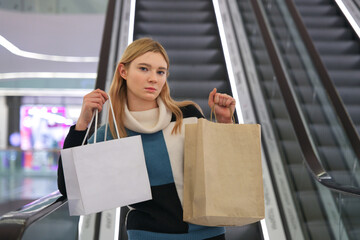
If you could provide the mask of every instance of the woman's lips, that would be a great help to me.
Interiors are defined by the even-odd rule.
[[[151,92],[155,92],[157,90],[155,88],[149,87],[144,89]]]

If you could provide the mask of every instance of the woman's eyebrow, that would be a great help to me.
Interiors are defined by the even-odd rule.
[[[151,67],[151,65],[146,63],[138,63],[138,65],[144,65],[148,67]]]
[[[138,65],[142,65],[146,66],[150,68],[153,67],[149,64],[145,63],[138,63]],[[164,67],[159,67],[158,69],[166,70],[168,69]]]

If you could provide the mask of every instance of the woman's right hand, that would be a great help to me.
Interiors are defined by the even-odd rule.
[[[93,111],[97,108],[100,113],[101,111],[104,103],[108,100],[108,96],[107,93],[102,90],[98,89],[97,89],[84,96],[83,101],[81,112],[75,127],[75,130],[82,131],[82,130],[86,130],[91,120],[93,115]]]

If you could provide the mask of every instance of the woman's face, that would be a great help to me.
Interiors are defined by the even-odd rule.
[[[167,71],[167,64],[163,56],[160,53],[148,52],[133,60],[129,66],[127,70],[124,65],[120,65],[120,69],[119,70],[122,77],[126,80],[127,86],[127,96],[128,106],[129,110],[134,111],[139,111],[151,109],[157,107],[157,103],[156,100],[160,93],[166,81]]]

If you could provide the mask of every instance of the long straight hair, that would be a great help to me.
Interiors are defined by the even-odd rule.
[[[169,58],[163,46],[158,42],[150,38],[143,38],[136,40],[129,45],[124,52],[121,59],[118,64],[111,84],[109,94],[112,100],[114,112],[118,127],[120,137],[126,137],[127,135],[124,123],[125,105],[127,101],[127,87],[126,80],[123,79],[120,74],[119,69],[120,64],[123,64],[127,70],[128,69],[132,61],[138,57],[148,52],[160,53],[164,58],[167,64],[167,78],[169,74]],[[176,121],[173,129],[172,130],[172,134],[176,134],[181,131],[181,128],[183,117],[180,107],[190,105],[194,105],[201,111],[200,107],[195,103],[191,101],[183,101],[179,102],[172,99],[170,95],[170,89],[166,80],[165,83],[158,97],[161,97],[165,105],[176,117]],[[111,133],[113,138],[117,138],[116,131],[114,125],[111,111],[109,109],[109,124]]]

